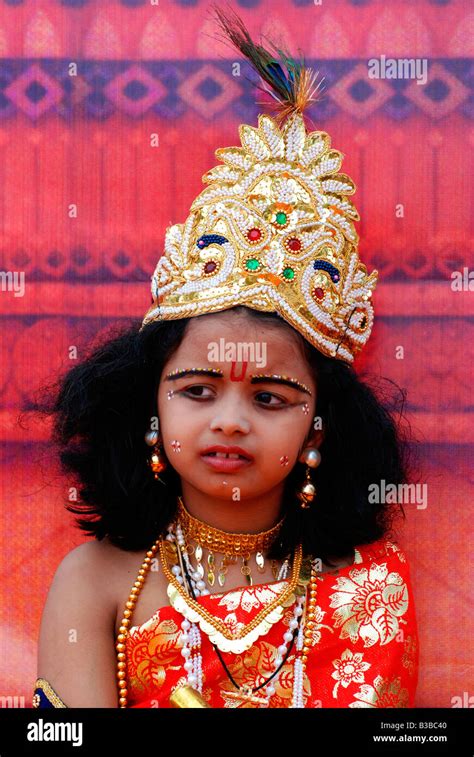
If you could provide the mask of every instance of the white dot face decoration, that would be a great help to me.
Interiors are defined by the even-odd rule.
[[[308,403],[304,402],[302,406],[302,410],[305,415],[309,414],[309,407]]]
[[[179,441],[178,440],[174,440],[171,442],[171,446],[174,452],[179,453],[181,450],[181,445]]]
[[[289,459],[287,455],[283,455],[285,456],[280,457],[280,465],[283,466],[288,466],[289,462]]]
[[[174,397],[174,390],[169,390],[167,393],[167,399],[170,400]]]

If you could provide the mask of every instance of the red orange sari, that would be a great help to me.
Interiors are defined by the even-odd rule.
[[[355,549],[354,565],[322,574],[318,583],[317,616],[304,681],[305,708],[331,707],[372,708],[413,707],[418,677],[418,640],[415,610],[406,555],[396,544],[384,539],[369,545],[362,545]],[[152,617],[140,626],[130,626],[127,643],[128,708],[170,707],[169,696],[176,688],[186,684],[180,640],[182,616],[169,605],[158,609]],[[293,607],[288,607],[279,621],[247,651],[241,654],[221,653],[235,681],[255,688],[274,672],[277,651],[293,614]],[[238,589],[199,597],[198,601],[231,628],[247,623],[281,591],[284,581],[242,587]],[[207,636],[202,632],[203,697],[212,708],[260,707],[259,703],[235,698],[236,688],[230,680]],[[267,705],[273,708],[286,708],[292,706],[294,648],[277,676],[272,681],[276,691]]]

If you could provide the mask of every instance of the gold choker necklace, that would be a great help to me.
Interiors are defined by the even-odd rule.
[[[210,551],[229,556],[241,557],[255,552],[262,553],[267,552],[275,540],[284,522],[284,518],[269,530],[254,534],[250,533],[231,533],[220,530],[205,523],[192,516],[185,508],[182,498],[178,496],[178,516],[187,540],[191,538]]]

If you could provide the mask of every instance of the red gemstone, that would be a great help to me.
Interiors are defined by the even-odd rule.
[[[247,236],[250,241],[257,241],[261,238],[262,234],[262,233],[259,229],[254,227],[247,231]]]
[[[210,261],[206,263],[204,267],[204,273],[211,273],[217,268],[217,264],[215,262],[211,261]]]
[[[320,287],[318,287],[314,289],[314,294],[318,299],[322,299],[324,296],[324,290]]]
[[[301,241],[297,238],[292,238],[288,240],[287,245],[290,250],[296,252],[300,250],[302,245],[301,246]]]

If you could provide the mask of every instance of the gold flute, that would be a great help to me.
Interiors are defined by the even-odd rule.
[[[206,702],[198,691],[187,685],[178,688],[171,694],[169,700],[172,706],[176,708],[210,708],[210,705]]]

